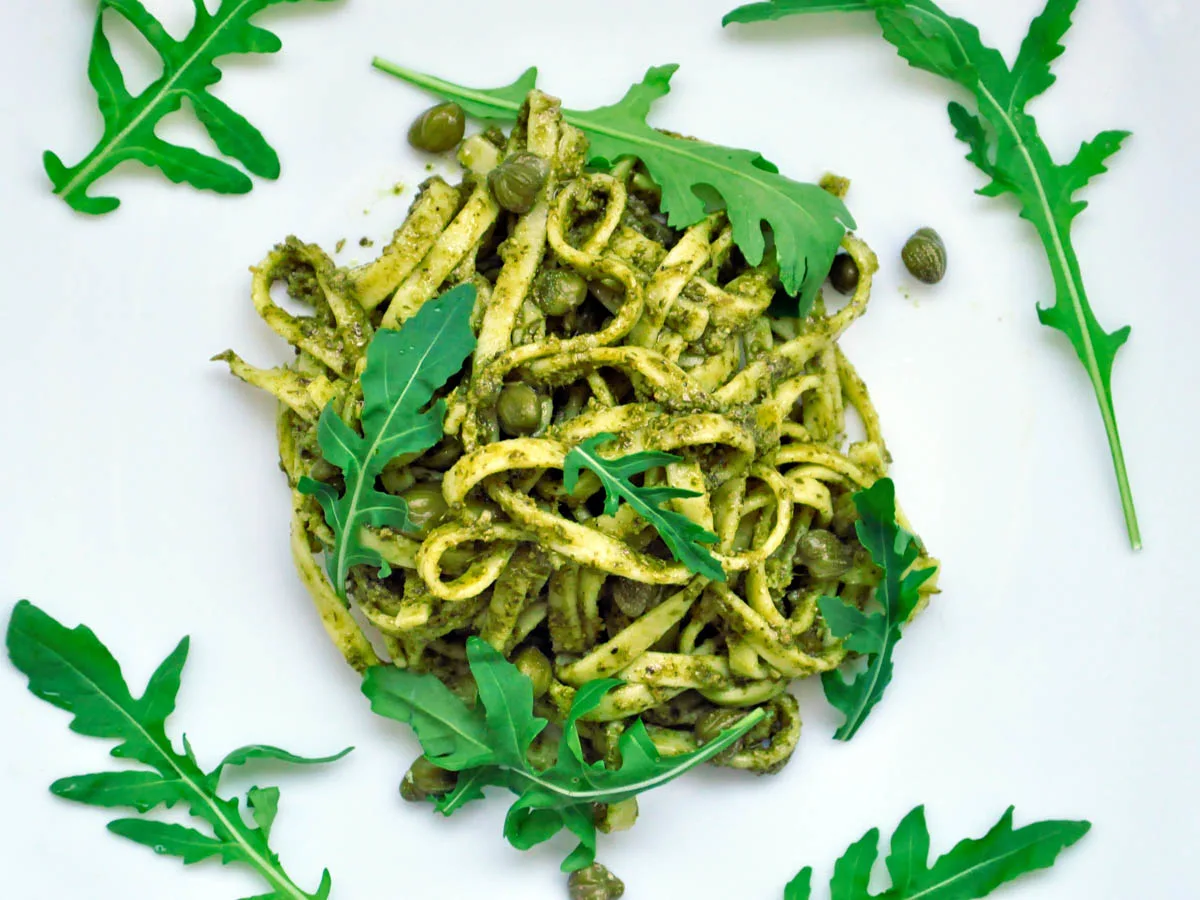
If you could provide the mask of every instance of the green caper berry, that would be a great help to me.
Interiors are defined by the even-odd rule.
[[[513,661],[519,671],[531,680],[535,699],[545,695],[549,688],[553,675],[551,664],[547,656],[535,647],[526,647],[519,652]]]
[[[549,316],[561,316],[580,305],[587,297],[588,289],[586,281],[578,274],[568,269],[548,269],[540,272],[535,279],[532,288],[533,298],[542,312]]]
[[[415,484],[398,494],[407,504],[409,521],[411,522],[413,532],[420,535],[426,534],[448,509],[440,484],[426,483]]]
[[[935,284],[941,281],[945,275],[947,266],[947,254],[943,240],[933,228],[924,227],[915,232],[904,245],[901,256],[907,270],[917,279],[927,284]]]
[[[422,464],[435,469],[448,469],[463,453],[463,447],[460,440],[455,436],[447,435],[436,445],[423,455]]]
[[[829,275],[829,280],[835,290],[844,295],[850,294],[857,288],[860,278],[860,270],[854,258],[846,253],[839,253],[833,261]]]
[[[400,785],[399,791],[403,800],[414,803],[421,802],[428,797],[416,789],[411,771],[405,773]]]
[[[400,785],[400,792],[403,799],[409,802],[421,802],[429,797],[446,794],[454,788],[457,782],[456,773],[441,769],[422,756],[417,758],[406,773]]]
[[[505,210],[519,214],[527,213],[534,205],[538,193],[546,182],[549,172],[549,167],[545,160],[535,154],[527,152],[518,152],[509,156],[488,174],[488,185],[495,200]]]
[[[465,112],[457,103],[449,102],[431,107],[415,119],[408,132],[408,141],[410,145],[419,150],[427,152],[442,152],[452,149],[462,140],[465,129]]]
[[[721,733],[738,724],[747,714],[746,710],[736,709],[717,708],[703,714],[697,721],[693,730],[694,736],[703,745],[715,740]]]
[[[612,588],[612,595],[615,605],[627,616],[634,618],[641,616],[646,610],[658,592],[656,586],[617,576],[613,581]]]
[[[798,555],[813,577],[822,580],[839,577],[847,572],[854,563],[853,552],[832,532],[820,529],[814,529],[805,533],[801,538],[798,545]]]
[[[510,436],[523,436],[533,434],[540,424],[542,415],[540,398],[534,389],[522,382],[507,384],[502,390],[497,403],[497,411],[501,428]]]
[[[625,890],[623,882],[614,875],[602,864],[594,863],[589,866],[574,872],[570,875],[568,883],[570,900],[617,900],[623,896]]]

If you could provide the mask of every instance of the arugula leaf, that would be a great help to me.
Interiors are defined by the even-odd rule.
[[[196,15],[190,32],[181,40],[175,40],[139,0],[98,0],[87,77],[96,91],[105,129],[99,142],[83,160],[70,168],[50,150],[42,158],[55,193],[79,212],[98,215],[113,211],[121,204],[117,198],[89,196],[90,186],[122,162],[133,160],[161,170],[170,180],[221,193],[246,193],[253,187],[250,178],[237,167],[189,148],[175,145],[156,136],[156,127],[165,116],[179,109],[186,98],[219,152],[240,162],[251,173],[267,179],[277,178],[281,169],[278,156],[258,129],[208,90],[223,77],[215,62],[221,56],[237,53],[274,53],[283,46],[276,35],[250,23],[255,13],[285,0],[222,0],[216,13],[210,13],[202,0],[193,0]],[[122,17],[143,37],[163,63],[163,74],[136,96],[129,92],[104,28],[104,15],[109,11]]]
[[[269,838],[271,828],[277,815],[280,791],[277,787],[259,788],[255,785],[247,793],[247,806],[251,813],[252,817],[263,833],[264,837]]]
[[[376,666],[367,671],[363,688],[370,700],[372,711],[382,716],[409,724],[421,737],[421,742],[427,756],[443,768],[460,771],[493,762],[495,758],[483,713],[464,705],[458,697],[437,678],[411,678],[408,671],[388,666]]]
[[[611,680],[588,682],[577,691],[562,733],[555,765],[540,771],[527,760],[530,745],[548,723],[533,715],[533,694],[530,680],[481,638],[472,635],[466,644],[469,666],[479,688],[479,704],[472,709],[433,676],[390,667],[373,667],[366,672],[362,688],[376,713],[411,724],[430,762],[459,774],[455,789],[436,800],[436,808],[447,817],[472,800],[483,799],[485,786],[505,787],[518,796],[505,819],[504,835],[514,847],[524,850],[550,839],[565,828],[580,840],[561,866],[567,872],[590,866],[596,854],[596,832],[591,812],[595,803],[616,803],[666,783],[726,750],[762,720],[765,712],[756,710],[695,752],[662,759],[640,719],[618,740],[621,767],[609,770],[603,762],[587,763],[578,732],[578,720],[598,706],[607,693],[622,682]]]
[[[811,893],[811,881],[812,871],[810,867],[805,867],[784,889],[784,900],[809,900]]]
[[[525,765],[531,744],[548,724],[546,720],[532,715],[534,694],[531,680],[527,677],[513,678],[514,670],[494,648],[481,639],[467,645],[467,659],[478,688],[479,699],[484,711],[486,729],[494,750],[494,762],[500,765],[519,768]]]
[[[930,0],[773,0],[739,7],[724,17],[724,23],[761,21],[797,14],[830,11],[874,11],[884,36],[912,66],[959,83],[973,95],[978,115],[954,101],[947,110],[958,138],[968,145],[967,159],[991,179],[978,193],[992,198],[1011,192],[1021,204],[1021,216],[1033,224],[1043,245],[1054,278],[1056,295],[1054,306],[1036,308],[1041,323],[1063,333],[1069,339],[1090,380],[1106,431],[1131,547],[1141,549],[1141,537],[1112,398],[1111,377],[1116,353],[1129,337],[1129,326],[1107,332],[1099,323],[1089,303],[1071,233],[1072,222],[1088,205],[1075,197],[1095,177],[1107,171],[1106,164],[1130,134],[1125,131],[1106,131],[1084,144],[1070,163],[1056,164],[1025,105],[1056,82],[1050,66],[1063,52],[1062,43],[1079,0],[1051,0],[1033,21],[1011,69],[998,51],[985,45],[976,26],[946,13]]]
[[[642,82],[632,86],[618,103],[588,111],[563,110],[563,118],[589,136],[589,164],[606,168],[625,156],[639,158],[662,190],[661,206],[673,228],[686,228],[702,220],[712,207],[706,207],[704,193],[716,192],[724,202],[738,247],[751,265],[761,264],[765,254],[764,222],[772,228],[782,284],[790,295],[799,295],[801,309],[810,309],[847,229],[857,226],[842,201],[814,184],[799,183],[780,175],[777,167],[757,152],[720,146],[667,134],[652,127],[646,121],[653,103],[668,93],[676,64],[649,68]],[[375,67],[462,106],[467,113],[486,121],[515,122],[526,94],[536,86],[537,68],[528,68],[512,85],[490,90],[465,87],[376,58]]]
[[[183,754],[176,752],[165,731],[165,720],[173,712],[189,642],[185,637],[153,674],[142,697],[134,698],[109,650],[86,625],[68,629],[25,599],[15,606],[7,630],[6,643],[11,662],[26,676],[32,694],[74,715],[69,728],[82,735],[118,740],[112,756],[146,765],[151,771],[106,772],[59,779],[50,790],[62,798],[100,807],[129,807],[141,813],[182,802],[194,818],[210,826],[211,835],[188,827],[135,818],[119,819],[109,824],[109,831],[152,848],[156,853],[181,857],[185,865],[218,855],[224,864],[236,862],[250,866],[269,884],[271,892],[261,897],[282,900],[327,900],[332,882],[327,870],[315,894],[306,893],[291,880],[267,842],[278,805],[278,788],[251,788],[247,800],[257,827],[247,825],[237,799],[224,799],[217,792],[223,766],[267,757],[305,765],[335,761],[351,750],[323,758],[304,758],[270,747],[245,748],[230,755],[210,774],[202,771],[185,737]]]
[[[831,633],[842,640],[846,650],[867,656],[867,669],[849,682],[837,670],[823,673],[822,682],[827,699],[846,716],[835,734],[837,740],[850,740],[879,701],[892,676],[894,647],[901,637],[901,626],[908,621],[919,601],[919,587],[937,571],[933,568],[908,571],[920,553],[920,540],[897,524],[894,482],[884,477],[867,489],[854,493],[853,500],[860,516],[856,529],[859,540],[868,551],[874,563],[883,570],[883,578],[874,595],[881,611],[867,614],[835,597],[825,596],[818,599],[818,608]]]
[[[893,887],[880,894],[869,894],[869,880],[878,856],[879,829],[871,829],[837,861],[831,883],[831,900],[975,900],[989,894],[999,886],[1029,872],[1052,866],[1061,852],[1081,839],[1091,827],[1087,821],[1044,821],[1014,830],[1012,826],[1013,807],[1009,808],[997,824],[981,839],[965,839],[928,867],[930,841],[923,806],[918,806],[904,818],[894,833],[886,863]],[[785,889],[784,900],[810,900],[812,868],[805,867]]]
[[[615,434],[604,433],[588,439],[569,451],[564,461],[563,478],[567,493],[574,491],[581,468],[587,468],[597,475],[606,491],[604,513],[611,516],[616,513],[622,498],[656,529],[676,559],[691,571],[716,581],[724,582],[726,577],[720,563],[703,545],[718,542],[718,536],[682,514],[659,506],[667,500],[700,496],[696,492],[672,487],[638,487],[629,480],[631,476],[683,459],[675,454],[656,451],[637,452],[617,459],[607,459],[599,455],[597,447],[615,439]]]
[[[293,764],[318,763],[324,763],[336,761],[341,756],[314,759],[298,756],[282,749],[267,745],[248,745],[230,752],[210,774],[210,778],[219,776],[226,766],[241,766],[251,761],[268,759]]]
[[[722,25],[755,23],[763,21],[778,20],[796,14],[841,11],[871,11],[873,7],[873,0],[763,0],[738,7],[726,14],[722,19]]]
[[[461,284],[427,303],[398,330],[380,329],[368,345],[366,366],[361,377],[363,399],[361,436],[343,421],[329,401],[318,421],[318,442],[325,460],[343,471],[346,491],[341,494],[335,486],[303,476],[298,485],[300,492],[316,496],[335,535],[335,546],[325,554],[329,577],[342,599],[346,600],[346,581],[350,567],[361,563],[378,567],[382,576],[390,574],[390,566],[379,552],[362,544],[359,532],[364,525],[386,526],[402,531],[411,529],[404,499],[376,490],[375,481],[389,461],[402,454],[420,452],[432,447],[441,437],[446,405],[443,399],[429,405],[434,393],[459,371],[476,344],[469,322],[477,291],[472,284]]]

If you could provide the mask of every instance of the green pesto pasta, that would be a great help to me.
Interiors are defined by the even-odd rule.
[[[492,131],[466,139],[458,154],[466,172],[459,186],[431,177],[378,260],[342,270],[319,248],[289,238],[253,270],[252,300],[265,322],[297,350],[289,365],[264,371],[223,353],[235,375],[277,396],[280,458],[294,497],[293,549],[298,569],[336,646],[357,670],[380,661],[360,622],[377,635],[393,665],[434,673],[466,696],[474,692],[464,657],[467,636],[477,635],[511,658],[539,661],[538,713],[561,722],[579,685],[613,676],[626,683],[606,697],[581,728],[595,759],[611,759],[624,725],[640,715],[663,754],[695,750],[715,723],[756,707],[768,712],[763,722],[717,763],[760,773],[778,771],[796,748],[801,720],[789,683],[838,667],[846,654],[821,621],[816,599],[829,594],[862,606],[880,574],[855,536],[852,494],[885,475],[889,456],[865,386],[837,341],[867,307],[877,258],[852,234],[842,244],[861,272],[857,288],[843,308],[798,319],[767,314],[780,285],[774,260],[750,268],[734,247],[729,222],[719,211],[681,233],[667,225],[654,184],[632,159],[607,172],[584,171],[585,138],[561,119],[558,101],[534,90],[511,136]],[[443,441],[415,458],[400,457],[383,469],[382,490],[421,500],[426,515],[413,533],[368,527],[361,539],[393,567],[388,577],[365,565],[351,568],[348,590],[357,618],[345,609],[314,558],[334,543],[318,502],[296,489],[302,476],[335,484],[340,476],[319,454],[315,423],[328,402],[353,428],[360,414],[365,350],[377,328],[397,327],[439,293],[464,282],[476,286],[474,357],[447,388]],[[698,495],[670,501],[676,510],[718,536],[712,550],[728,580],[712,583],[675,560],[655,530],[627,504],[606,515],[599,480],[584,471],[574,492],[565,491],[561,469],[572,446],[605,432],[616,436],[620,452],[669,451],[680,460],[646,472],[644,483],[684,489]],[[516,151],[536,154],[549,165],[549,177],[527,213],[506,213],[488,191],[487,172]],[[277,282],[313,312],[294,317],[271,300]],[[848,442],[847,418],[857,417],[863,439]]]

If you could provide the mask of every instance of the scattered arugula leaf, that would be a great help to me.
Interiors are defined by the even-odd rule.
[[[932,568],[908,571],[920,553],[920,540],[897,524],[894,482],[884,477],[870,487],[854,494],[853,499],[859,514],[856,530],[860,543],[869,551],[872,561],[883,570],[882,580],[875,593],[875,599],[881,610],[868,614],[836,597],[825,596],[818,599],[820,613],[831,633],[842,640],[846,650],[867,656],[867,668],[850,682],[837,670],[823,673],[822,682],[827,699],[846,717],[834,735],[837,740],[850,740],[882,697],[893,673],[892,653],[901,636],[901,626],[908,621],[919,601],[919,587],[937,571]]]
[[[1089,205],[1075,196],[1095,177],[1107,171],[1106,164],[1130,134],[1126,131],[1105,131],[1082,145],[1070,163],[1056,164],[1025,105],[1055,84],[1051,64],[1065,51],[1062,43],[1079,0],[1051,0],[1033,21],[1011,69],[999,52],[985,45],[976,26],[947,14],[930,0],[775,0],[738,7],[724,18],[724,24],[776,19],[795,14],[831,11],[874,11],[885,37],[912,66],[956,82],[972,93],[979,115],[952,101],[948,110],[957,137],[970,147],[966,158],[992,180],[977,192],[990,198],[1012,193],[1021,204],[1021,216],[1033,224],[1044,246],[1055,283],[1056,301],[1052,307],[1037,306],[1040,323],[1065,334],[1086,370],[1098,402],[1111,453],[1130,543],[1135,550],[1141,548],[1141,537],[1112,398],[1111,378],[1115,355],[1131,333],[1128,325],[1108,333],[1099,323],[1089,303],[1071,233],[1072,222]]]
[[[630,481],[631,476],[681,460],[678,455],[657,451],[643,451],[610,460],[599,455],[598,446],[616,439],[614,434],[604,433],[588,439],[570,450],[565,458],[563,471],[564,487],[569,494],[575,489],[580,470],[585,467],[596,474],[605,490],[605,515],[616,514],[621,499],[625,500],[656,529],[676,559],[692,572],[722,583],[727,579],[720,563],[703,545],[718,542],[718,536],[682,514],[659,505],[672,499],[700,496],[696,492],[667,486],[657,487],[638,487]]]
[[[893,886],[881,894],[869,893],[869,880],[878,856],[879,829],[871,829],[837,861],[831,883],[831,900],[976,900],[989,894],[999,886],[1029,872],[1052,866],[1061,852],[1081,839],[1092,826],[1086,821],[1044,821],[1013,830],[1012,826],[1012,806],[983,838],[963,840],[929,867],[930,839],[923,806],[916,807],[901,822],[893,834],[886,864]],[[785,889],[784,900],[810,900],[812,868],[805,867]]]
[[[29,690],[36,696],[74,715],[70,728],[80,734],[120,741],[112,751],[114,757],[143,763],[153,771],[117,771],[62,778],[51,786],[52,793],[73,801],[101,807],[129,807],[141,813],[183,802],[193,817],[211,826],[212,835],[188,827],[135,818],[117,819],[107,826],[112,832],[152,848],[156,853],[181,857],[185,865],[218,856],[224,864],[238,862],[250,866],[270,885],[270,891],[254,900],[326,900],[332,888],[327,869],[315,894],[303,891],[289,877],[267,841],[278,806],[278,788],[251,788],[246,801],[257,828],[247,824],[236,798],[226,799],[217,794],[223,768],[261,757],[302,764],[330,763],[344,756],[350,749],[326,758],[303,758],[270,746],[254,745],[231,752],[212,772],[204,773],[185,737],[182,753],[176,752],[165,731],[165,720],[174,710],[189,643],[185,637],[152,675],[143,696],[134,698],[113,655],[88,627],[82,625],[70,630],[26,600],[17,603],[7,628],[6,645],[12,663],[27,677]]]
[[[402,531],[411,529],[405,500],[376,490],[375,481],[387,463],[401,454],[425,451],[441,438],[446,401],[430,402],[435,392],[459,371],[476,344],[469,322],[477,291],[472,284],[461,284],[427,303],[398,330],[380,329],[370,342],[361,382],[363,397],[361,436],[343,421],[329,401],[318,421],[318,442],[325,460],[343,471],[346,491],[341,495],[336,487],[304,476],[297,485],[300,491],[317,497],[335,534],[335,546],[326,553],[328,575],[342,599],[346,599],[346,581],[350,567],[357,564],[375,565],[386,578],[391,567],[377,550],[362,545],[359,533],[364,525],[386,526]]]
[[[725,205],[737,245],[750,265],[760,265],[765,254],[764,222],[771,227],[783,286],[790,295],[799,295],[800,309],[810,309],[847,229],[857,226],[842,201],[816,185],[797,182],[780,175],[777,167],[757,152],[720,146],[668,134],[651,127],[646,120],[653,103],[668,93],[676,64],[649,68],[642,82],[632,86],[619,103],[587,111],[563,110],[564,119],[587,134],[590,142],[589,164],[606,169],[623,157],[638,157],[662,190],[661,206],[673,228],[686,228],[702,220],[709,211],[704,194],[716,191]],[[489,122],[514,122],[528,92],[536,87],[537,69],[530,67],[512,84],[493,90],[468,88],[376,58],[375,67],[446,99],[456,102],[470,115]]]
[[[367,670],[362,688],[376,714],[411,724],[429,761],[459,775],[455,789],[436,800],[436,808],[447,817],[472,800],[482,799],[487,786],[506,787],[518,796],[505,819],[504,835],[514,847],[524,850],[548,840],[565,828],[578,837],[579,845],[565,858],[561,869],[572,872],[594,862],[596,843],[593,804],[620,802],[671,780],[726,750],[763,719],[764,712],[756,710],[695,752],[662,759],[640,719],[619,738],[620,768],[607,769],[603,762],[587,763],[576,726],[579,719],[597,707],[607,693],[622,683],[611,679],[588,682],[577,691],[563,730],[555,765],[540,771],[528,761],[528,748],[548,723],[534,715],[532,681],[482,639],[473,635],[467,642],[467,659],[479,691],[479,703],[472,709],[434,676],[383,665]]]
[[[215,62],[221,56],[237,53],[274,53],[282,47],[278,36],[251,23],[253,15],[284,0],[222,0],[216,12],[211,14],[201,0],[194,0],[195,16],[191,31],[181,40],[175,40],[139,0],[98,0],[87,76],[97,93],[105,130],[99,142],[81,162],[68,168],[56,154],[47,150],[42,158],[55,193],[79,212],[98,215],[114,211],[121,203],[116,197],[97,197],[87,194],[91,185],[122,162],[133,160],[161,170],[171,181],[221,193],[238,194],[252,190],[251,179],[236,167],[187,147],[170,144],[154,132],[162,118],[180,108],[185,97],[220,153],[238,161],[251,173],[270,180],[279,177],[279,157],[258,129],[208,90],[223,77]],[[135,97],[129,92],[103,25],[106,11],[123,17],[145,40],[163,63],[162,75]]]

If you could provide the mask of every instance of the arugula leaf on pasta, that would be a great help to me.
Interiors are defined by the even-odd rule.
[[[703,545],[718,542],[718,536],[682,514],[661,505],[671,500],[701,496],[698,492],[667,486],[644,487],[635,485],[630,478],[653,468],[681,461],[682,457],[667,452],[643,451],[612,459],[600,456],[598,447],[615,439],[615,434],[600,434],[586,440],[570,450],[565,459],[563,472],[564,486],[569,494],[574,490],[581,469],[586,468],[596,474],[605,490],[605,514],[614,515],[622,499],[653,525],[676,559],[686,565],[690,571],[716,581],[725,581],[726,577],[719,561]]]

